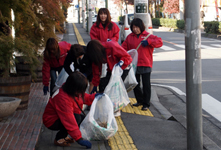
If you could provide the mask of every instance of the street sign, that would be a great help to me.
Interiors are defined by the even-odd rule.
[[[75,5],[75,8],[79,8],[79,5]]]

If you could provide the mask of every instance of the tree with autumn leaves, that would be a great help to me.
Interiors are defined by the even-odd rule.
[[[169,14],[175,13],[179,13],[179,0],[164,0],[164,6],[163,4],[164,10],[163,12]]]
[[[1,0],[0,3],[0,75],[5,77],[9,76],[9,71],[13,64],[11,63],[14,58],[15,52],[20,54],[25,57],[25,61],[30,64],[38,64],[37,53],[39,48],[44,47],[46,40],[50,37],[56,37],[54,30],[55,27],[59,32],[61,29],[60,23],[65,22],[64,9],[62,8],[67,8],[69,4],[67,0]],[[13,26],[15,30],[15,35],[13,38],[12,30]],[[14,12],[14,21],[12,20],[13,16],[12,17],[12,12]]]

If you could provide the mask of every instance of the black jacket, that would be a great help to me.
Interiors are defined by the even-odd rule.
[[[65,71],[69,74],[73,72],[72,71],[70,67],[70,65],[71,65],[73,61],[74,63],[74,70],[78,70],[82,73],[87,77],[90,75],[92,75],[92,64],[89,60],[88,56],[86,52],[86,46],[82,46],[85,52],[84,56],[79,62],[78,64],[77,59],[73,52],[73,51],[70,50],[68,53],[64,62],[64,67]]]

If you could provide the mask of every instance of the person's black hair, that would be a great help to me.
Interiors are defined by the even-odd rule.
[[[69,74],[69,75],[66,81],[63,85],[62,87],[63,91],[67,93],[69,95],[74,98],[75,97],[79,95],[81,95],[83,99],[84,98],[84,94],[86,90],[88,84],[88,80],[87,79],[81,72],[77,71],[74,72]]]
[[[134,25],[140,28],[141,33],[145,30],[145,26],[143,22],[140,18],[134,18],[131,23],[130,28],[133,33],[133,27]]]
[[[75,57],[76,58],[80,56],[85,54],[84,48],[79,44],[73,44],[75,45],[71,45],[70,51]]]
[[[105,49],[101,43],[97,40],[91,40],[87,45],[87,51],[86,51],[91,62],[92,62],[96,65],[98,66],[106,61],[106,53]]]
[[[96,25],[98,28],[101,21],[100,16],[100,14],[106,14],[107,16],[107,20],[106,18],[105,25],[109,24],[108,25],[108,30],[111,30],[113,26],[112,21],[111,23],[111,18],[109,10],[106,8],[100,8],[98,12],[96,24]]]

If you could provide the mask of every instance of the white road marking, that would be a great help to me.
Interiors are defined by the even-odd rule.
[[[160,49],[167,50],[177,50],[173,48],[168,46],[163,45]]]
[[[178,45],[180,44],[176,45],[175,46],[185,49],[185,45]]]
[[[209,46],[203,45],[201,45],[201,48],[204,49],[217,49],[217,48]]]
[[[69,34],[67,35],[76,35],[73,33]]]
[[[221,48],[221,44],[210,44],[213,46]]]
[[[221,122],[221,102],[220,102],[209,95],[207,94],[202,94],[202,108],[206,111],[211,115]]]

